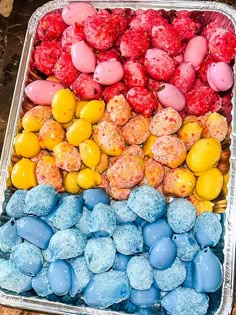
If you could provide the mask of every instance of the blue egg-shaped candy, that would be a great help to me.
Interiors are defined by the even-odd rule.
[[[94,206],[99,203],[102,203],[108,205],[110,204],[110,199],[108,195],[104,189],[102,188],[94,188],[92,189],[88,189],[83,192],[83,196],[84,202],[85,205],[88,210],[93,210]]]
[[[137,306],[139,307],[146,308],[150,307],[157,303],[159,303],[158,302],[160,298],[160,292],[153,286],[147,290],[141,290],[131,289],[130,298],[131,302]]]
[[[173,234],[173,230],[170,227],[166,220],[167,219],[160,219],[156,221],[155,222],[146,224],[143,228],[143,233],[144,243],[146,246],[151,247],[156,240],[164,236],[167,236],[171,238]]]
[[[41,250],[36,246],[27,242],[25,242],[15,246],[12,251],[11,258],[21,273],[31,276],[34,276],[39,273],[43,266],[43,257],[41,253]]]
[[[200,247],[193,235],[190,233],[183,233],[181,234],[174,234],[174,237],[173,235],[172,239],[175,243],[177,247],[177,255],[181,260],[186,261],[191,261],[194,257],[196,253],[200,250]]]
[[[84,292],[84,300],[87,305],[94,308],[104,309],[107,308],[113,304],[118,303],[129,298],[130,294],[130,288],[129,284],[128,279],[125,273],[120,271],[109,271],[104,273],[98,274],[94,276],[87,286]]]
[[[89,228],[89,219],[91,212],[92,211],[90,211],[85,207],[83,207],[83,209],[82,216],[78,222],[75,226],[77,228],[82,232],[80,233],[82,233],[89,237],[92,236],[92,233],[90,233]]]
[[[222,266],[219,260],[215,254],[208,248],[207,248],[198,252],[193,261],[193,283],[194,289],[198,292],[204,293],[202,292],[208,293],[217,291],[220,287],[222,283],[223,275],[222,270]]]
[[[31,243],[42,249],[46,249],[53,234],[53,230],[52,229],[48,224],[36,217],[31,216],[27,216],[27,217],[20,218],[17,222],[17,231],[19,236]]]
[[[59,195],[58,194],[55,190],[53,186],[45,184],[40,184],[42,185],[37,185],[27,192],[25,199],[25,203],[24,212],[26,214],[30,214],[38,216],[45,216],[49,214],[54,208],[57,204],[59,199]]]
[[[190,261],[185,264],[186,272],[186,277],[182,285],[184,287],[193,288],[193,263],[194,262]]]
[[[2,226],[0,228],[0,250],[4,252],[11,252],[13,246],[14,246],[22,242],[22,240],[19,236],[17,231],[16,222],[14,219],[12,219],[10,220]]]
[[[131,211],[127,205],[127,200],[122,200],[120,201],[115,201],[111,202],[111,207],[114,209],[116,216],[117,223],[120,224],[132,222],[136,220],[137,216],[132,210]]]
[[[25,199],[27,192],[27,190],[18,190],[14,192],[6,206],[6,211],[8,215],[8,216],[13,217],[16,219],[23,217],[25,215],[24,213]]]
[[[66,295],[70,290],[72,286],[71,267],[68,263],[62,260],[58,260],[58,261],[50,263],[48,270],[48,277],[50,285],[54,293],[59,296]]]
[[[45,297],[53,293],[53,291],[50,285],[48,278],[48,266],[44,267],[43,268],[36,276],[32,278],[32,287],[37,294],[38,295],[42,297]]]
[[[214,246],[216,246],[220,239],[222,232],[222,226],[220,222],[220,215],[213,213],[209,212],[205,212],[203,213],[197,217],[195,226],[194,227],[194,233],[197,240],[201,247]]]
[[[126,271],[127,266],[129,261],[131,257],[131,256],[124,255],[120,253],[117,253],[115,259],[115,261],[113,267],[114,270],[122,271]]]
[[[164,236],[163,236],[154,243],[150,249],[149,253],[150,257],[149,258],[150,262],[154,268],[162,270],[170,267],[173,263],[176,257],[177,253],[176,245],[175,244],[171,239],[170,237]]]

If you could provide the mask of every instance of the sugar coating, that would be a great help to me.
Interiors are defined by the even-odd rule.
[[[58,207],[51,213],[49,215],[49,219],[58,230],[67,229],[73,226],[79,221],[82,216],[83,200],[82,195],[74,196],[76,195],[68,195],[70,196],[65,196],[61,197]]]
[[[21,273],[16,267],[13,261],[11,260],[0,259],[0,287],[4,289],[18,293],[18,294],[24,292],[29,291],[31,288],[31,280],[32,278],[28,276]]]
[[[116,252],[115,246],[111,238],[105,237],[96,237],[98,238],[93,238],[89,240],[88,240],[87,244],[85,248],[85,252],[84,254],[88,268],[94,273],[101,273],[106,271],[110,269],[112,266],[115,260],[115,256]]]
[[[10,220],[0,227],[0,250],[3,252],[11,252],[12,248],[16,245],[21,243],[22,242],[22,238],[18,236],[18,234],[16,225],[16,221],[13,219]]]
[[[169,203],[167,210],[167,220],[170,226],[176,234],[177,233],[184,233],[189,231],[194,225],[196,218],[196,208],[186,199],[177,198],[175,199]]]
[[[6,206],[6,210],[7,214],[9,217],[13,217],[17,219],[23,217],[24,215],[25,198],[27,193],[27,190],[18,190],[14,192]]]
[[[63,230],[57,232],[51,237],[48,248],[47,247],[48,252],[48,256],[47,260],[50,262],[54,262],[55,260],[62,259],[66,259],[73,258],[82,254],[84,251],[86,243],[86,236],[79,231],[78,229],[74,228],[71,229]]]
[[[164,270],[154,270],[154,278],[160,290],[165,291],[169,291],[173,290],[179,286],[183,283],[186,277],[186,271],[185,264],[177,257],[173,264],[168,268]]]
[[[137,217],[137,215],[132,211],[131,211],[127,205],[127,201],[125,200],[121,200],[123,201],[115,201],[111,202],[111,206],[114,210],[116,214],[116,219],[118,224],[121,224],[135,221]]]
[[[194,234],[201,247],[212,246],[216,246],[220,239],[222,232],[222,227],[220,221],[220,216],[214,213],[209,212],[205,212],[203,213],[197,217],[196,222],[194,228]]]
[[[53,293],[52,289],[49,283],[48,276],[48,266],[45,266],[36,276],[32,278],[32,287],[39,296],[44,297],[45,297]]]
[[[39,216],[45,216],[49,214],[49,212],[53,210],[57,203],[59,198],[59,196],[52,185],[42,184],[32,188],[32,189],[28,191],[25,198],[25,202],[24,213],[27,214],[31,214]]]
[[[113,233],[116,227],[116,218],[115,211],[109,206],[105,204],[99,203],[94,206],[94,207],[90,214],[88,222],[89,230],[92,233],[96,233],[96,236],[112,236]]]
[[[91,211],[90,211],[85,207],[83,207],[83,209],[82,216],[78,222],[75,226],[77,228],[82,232],[80,233],[86,234],[84,235],[90,236],[92,235],[89,230],[88,222]]]
[[[175,234],[172,238],[172,239],[175,243],[177,247],[177,255],[181,260],[186,261],[191,261],[194,257],[196,253],[200,250],[200,247],[193,235],[190,233],[185,233],[181,234]]]
[[[143,240],[142,231],[141,227],[138,227],[131,223],[130,224],[126,224],[118,226],[116,228],[114,232],[113,237],[114,242],[117,251],[125,255],[130,255],[141,252],[143,249]]]
[[[86,288],[84,294],[84,300],[86,304],[90,306],[95,308],[104,309],[110,306],[115,303],[118,303],[129,298],[130,292],[130,288],[129,284],[128,279],[125,272],[117,271],[111,271],[95,275]]]
[[[150,186],[144,185],[139,187],[138,187],[132,191],[129,198],[127,203],[128,207],[140,217],[149,222],[153,222],[164,215],[166,212],[166,201],[164,196],[154,188]]]
[[[168,313],[176,315],[203,315],[207,313],[207,311],[209,304],[209,299],[207,295],[202,293],[198,293],[193,289],[180,287],[170,292],[162,299],[161,304],[168,312]]]
[[[132,288],[139,290],[146,290],[150,288],[153,282],[153,269],[147,258],[143,256],[136,256],[131,258],[127,266],[127,270],[126,270],[129,281]]]
[[[72,293],[71,291],[70,294],[71,296],[75,296],[76,294],[81,292],[87,285],[93,276],[93,274],[89,269],[86,263],[84,256],[80,256],[78,257],[73,259],[69,261],[73,269],[75,277],[72,289],[74,289]]]

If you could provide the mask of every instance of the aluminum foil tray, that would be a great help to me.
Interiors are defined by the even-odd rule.
[[[234,89],[233,98],[231,144],[230,173],[230,178],[228,186],[227,207],[226,212],[222,215],[223,233],[222,238],[214,250],[217,255],[223,264],[223,283],[221,288],[215,293],[210,296],[210,304],[208,315],[224,315],[231,314],[233,300],[234,286],[235,260],[236,230],[236,94]],[[67,4],[77,0],[57,0],[48,3],[37,9],[30,19],[27,30],[12,102],[0,164],[0,202],[2,206],[0,209],[0,225],[6,222],[6,216],[3,209],[6,201],[9,197],[7,193],[7,188],[8,168],[10,164],[13,148],[14,135],[16,136],[19,117],[24,97],[24,88],[27,81],[31,57],[35,36],[37,26],[40,19],[47,13],[56,9],[62,8]],[[217,20],[226,29],[236,29],[236,11],[230,7],[224,4],[214,2],[202,1],[169,0],[168,2],[163,0],[121,0],[106,1],[94,0],[94,1],[82,0],[85,2],[90,2],[97,8],[118,8],[146,9],[150,8],[168,10],[188,10],[204,24]],[[64,299],[51,301],[37,297],[30,292],[20,295],[11,293],[4,290],[0,290],[0,304],[4,305],[32,310],[65,315],[71,314],[104,315],[117,315],[121,313],[110,310],[98,310],[84,306],[82,301],[73,306],[73,301],[68,301]],[[154,314],[159,315],[163,315],[167,313],[157,305]],[[0,252],[0,258],[6,257],[6,254]],[[236,78],[236,66],[234,66],[234,73]]]

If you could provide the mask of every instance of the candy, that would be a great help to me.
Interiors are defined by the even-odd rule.
[[[6,206],[6,212],[8,216],[18,219],[24,216],[24,209],[23,211],[25,204],[25,197],[27,193],[27,190],[21,190],[19,189],[15,191],[8,202]]]
[[[17,231],[16,222],[14,219],[12,219],[10,220],[0,227],[0,248],[2,252],[11,252],[12,248],[16,245],[22,242],[21,238],[18,235]]]
[[[96,58],[94,53],[92,50],[84,41],[81,41],[76,43],[72,44],[71,49],[71,54],[72,62],[76,69],[81,72],[85,73],[89,73],[94,72],[96,65]]]
[[[84,119],[77,119],[67,128],[66,135],[67,141],[74,146],[78,146],[85,140],[89,139],[92,133],[92,126],[90,122],[88,120]]]
[[[53,291],[56,295],[60,296],[64,295],[68,293],[72,285],[71,267],[70,266],[67,262],[61,260],[57,260],[57,261],[50,263],[48,270],[48,277],[50,285]]]
[[[22,125],[24,129],[24,130],[28,131],[35,132],[39,131],[42,126],[47,120],[51,118],[51,113],[52,115],[51,108],[52,107],[39,105],[34,107],[25,113],[22,119]],[[46,81],[41,81],[44,82]]]
[[[136,62],[129,60],[131,61],[127,61],[124,65],[124,80],[127,87],[130,88],[137,86],[146,86],[147,84],[147,76],[144,68],[142,64],[138,62]]]
[[[135,29],[129,29],[121,36],[120,43],[120,51],[122,56],[126,58],[136,58],[140,57],[145,54],[146,50],[149,49],[150,45],[150,40],[148,35],[147,32],[143,31],[143,29],[139,29],[133,30]]]
[[[214,138],[220,141],[220,142],[224,140],[227,135],[228,129],[227,119],[222,115],[218,113],[215,112],[208,115],[205,115],[202,124],[203,125],[202,136],[205,138]]]
[[[183,141],[185,145],[187,150],[189,150],[195,142],[197,142],[200,138],[201,137],[203,128],[202,127],[198,122],[195,121],[191,122],[191,121],[182,125],[182,126],[178,131],[178,138]]]
[[[56,166],[63,170],[70,172],[73,171],[77,171],[80,169],[81,165],[81,158],[80,153],[79,153],[77,148],[76,148],[66,141],[58,143],[55,147],[54,145],[53,151],[55,158],[55,162]]]
[[[91,101],[86,103],[82,108],[80,112],[80,118],[85,119],[93,124],[97,122],[103,117],[105,109],[105,105],[104,101],[98,100],[100,101],[93,100]]]
[[[146,159],[144,162],[145,170],[145,174],[143,179],[141,183],[145,185],[149,185],[156,188],[157,187],[160,185],[163,180],[164,176],[164,167],[158,162],[150,158],[151,159]]]
[[[77,23],[82,25],[84,21],[85,21],[87,17],[92,16],[96,14],[96,10],[93,6],[88,3],[78,2],[74,3],[71,3],[65,6],[62,11],[62,17],[65,23],[69,25],[74,24],[72,23]]]
[[[171,107],[177,111],[182,111],[184,108],[186,104],[186,102],[185,98],[183,94],[176,86],[171,84],[166,83],[162,85],[161,85],[160,89],[157,92],[157,96],[161,104],[165,107]]]
[[[114,84],[118,82],[122,79],[124,75],[124,71],[122,66],[120,62],[113,60],[108,61],[100,62],[95,68],[93,77],[95,81],[101,84],[106,85],[110,85]],[[86,61],[87,63],[87,58]]]
[[[187,62],[183,62],[176,68],[174,73],[172,77],[171,78],[170,83],[174,84],[180,91],[184,94],[190,90],[193,86],[195,82],[196,78],[196,73],[194,68],[191,63]]]
[[[51,105],[52,107],[52,114],[55,120],[60,123],[68,123],[72,118],[74,114],[76,106],[76,101],[73,93],[68,89],[64,89],[57,91],[53,96]]]
[[[78,222],[75,226],[77,228],[85,235],[89,236],[88,237],[92,235],[89,230],[88,224],[90,213],[90,211],[85,207],[83,207],[83,211],[82,216]]]
[[[177,248],[177,256],[183,261],[192,261],[192,260],[197,252],[198,252],[200,248],[196,240],[192,234],[190,233],[185,233],[181,234],[174,234],[172,238],[172,239],[175,243]]]
[[[14,186],[18,189],[29,189],[37,185],[37,182],[35,174],[36,163],[27,158],[23,158],[15,164],[12,169],[11,176],[11,180]]]
[[[83,194],[84,203],[85,207],[89,210],[93,210],[93,209],[96,205],[96,204],[100,203],[109,205],[110,203],[110,199],[104,189],[100,188],[95,188],[93,189],[89,189],[84,191]]]
[[[122,271],[126,271],[127,266],[129,261],[131,258],[130,256],[124,255],[120,253],[117,253],[115,259],[115,261],[113,267],[114,270]]]
[[[115,96],[117,96],[123,93],[124,94],[126,94],[127,90],[125,85],[121,82],[119,82],[112,85],[105,87],[104,91],[103,91],[102,95],[105,101],[107,102]]]
[[[87,166],[93,169],[96,168],[100,161],[101,156],[101,152],[97,144],[92,140],[86,140],[79,144],[79,146],[80,154],[82,162]]]
[[[150,286],[152,287],[146,290],[141,290],[131,289],[130,298],[131,302],[135,304],[137,306],[143,308],[147,308],[157,304],[160,298],[160,294],[158,290],[153,286]]]
[[[121,201],[115,201],[111,202],[111,208],[114,209],[116,216],[116,220],[118,224],[120,224],[132,222],[136,220],[137,216],[133,211],[131,211],[127,205],[127,201],[125,200]]]
[[[40,151],[40,149],[39,140],[37,135],[29,131],[23,131],[22,133],[18,133],[17,135],[14,139],[14,143],[16,154],[27,158],[31,158],[36,156]],[[29,143],[31,143],[31,146],[28,146]]]
[[[92,75],[84,73],[83,73],[79,75],[79,77],[72,83],[71,87],[74,92],[75,92],[76,96],[84,100],[99,100],[102,94],[102,88],[100,84],[98,82],[94,81]]]
[[[97,171],[93,171],[87,167],[79,172],[77,178],[77,182],[80,187],[84,189],[89,189],[94,187],[95,186],[100,185],[102,180],[100,175]]]
[[[56,144],[57,144],[64,140],[65,134],[65,133],[61,125],[57,122],[53,120],[47,120],[42,126],[39,132],[39,141],[41,148],[52,150]]]
[[[171,238],[173,234],[173,232],[172,230],[165,219],[158,219],[158,220],[152,223],[150,223],[146,224],[143,228],[143,232],[144,244],[150,248],[157,240],[164,236],[167,236]]]
[[[53,291],[49,283],[48,276],[47,278],[48,272],[48,267],[43,267],[39,273],[35,276],[32,279],[32,287],[37,294],[38,295],[42,297],[45,297],[53,293]]]
[[[207,53],[208,47],[206,38],[202,36],[196,36],[189,41],[185,49],[184,56],[184,61],[186,62],[190,62],[193,66],[197,70],[203,60]]]
[[[126,143],[131,145],[134,144],[141,144],[145,142],[149,136],[150,134],[148,130],[149,122],[148,118],[147,118],[142,115],[137,115],[129,120],[123,127],[122,130],[122,135],[126,142]]]
[[[37,29],[37,34],[39,38],[41,41],[45,41],[60,40],[61,37],[63,32],[66,27],[66,25],[63,20],[61,15],[60,12],[50,12],[40,19]]]
[[[209,84],[213,90],[217,92],[221,91],[225,91],[229,90],[232,86],[234,82],[233,77],[233,73],[231,68],[227,63],[223,62],[220,62],[216,63],[212,63],[209,67],[207,71],[207,79]]]
[[[131,109],[128,103],[123,95],[121,94],[122,95],[115,96],[109,100],[107,104],[106,111],[108,114],[110,120],[116,125],[125,125],[131,117]]]
[[[56,79],[60,82],[66,87],[69,87],[74,81],[77,77],[78,77],[79,73],[75,66],[74,67],[73,61],[71,57],[71,54],[66,52],[63,52],[55,64],[53,69],[53,73]]]

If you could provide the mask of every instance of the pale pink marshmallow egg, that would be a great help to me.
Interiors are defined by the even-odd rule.
[[[94,72],[96,65],[96,59],[95,55],[93,51],[84,41],[79,41],[81,42],[74,43],[71,47],[71,54],[72,62],[75,68],[81,72],[84,73],[89,73]]]
[[[209,84],[213,90],[217,92],[222,91],[226,91],[230,89],[233,85],[234,81],[233,77],[233,73],[231,67],[225,62],[219,62],[215,63],[212,63],[207,72],[207,79]]]
[[[179,111],[178,112],[183,110],[186,104],[186,100],[185,97],[181,91],[174,85],[167,83],[166,83],[161,86],[159,91],[157,91],[157,96],[161,104],[165,107],[171,107],[177,111]]]
[[[83,23],[86,19],[88,17],[96,14],[97,12],[96,10],[91,4],[83,2],[74,2],[76,3],[71,3],[65,6],[62,11],[62,18],[67,25],[71,25],[75,23],[82,25]]]
[[[121,63],[115,60],[112,60],[108,61],[102,62],[97,65],[95,70],[94,72],[93,79],[97,82],[104,85],[111,85],[118,82],[123,78],[124,74],[124,72],[123,67]]]
[[[207,41],[205,37],[201,36],[196,36],[189,41],[185,49],[184,56],[184,61],[186,62],[190,62],[196,70],[197,69],[198,69],[205,56],[207,55],[208,49]]]

